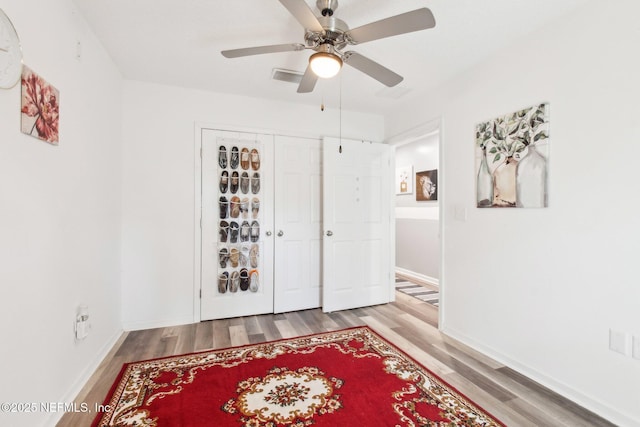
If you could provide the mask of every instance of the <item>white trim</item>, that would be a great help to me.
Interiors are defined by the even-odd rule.
[[[396,219],[411,219],[426,220],[439,221],[439,206],[435,206],[431,207],[395,207],[394,210]]]
[[[468,336],[452,328],[446,327],[440,327],[441,332],[506,366],[549,389],[569,400],[617,425],[624,426],[637,426],[637,420],[632,415],[620,412],[609,405],[584,394],[577,390],[544,374],[529,366],[523,364]]]
[[[131,331],[136,331],[149,329],[162,328],[191,324],[200,322],[198,320],[194,322],[192,318],[176,318],[172,319],[162,319],[146,321],[139,322],[135,322],[127,323],[123,324],[123,329],[128,332]]]
[[[58,402],[75,402],[86,385],[118,341],[123,336],[124,332],[123,330],[118,330],[103,346],[94,358],[90,362],[88,366],[83,370],[80,376],[63,396],[65,396]],[[65,413],[61,411],[59,412],[52,412],[46,417],[44,425],[56,425]]]
[[[419,273],[396,266],[395,267],[395,272],[409,278],[428,283],[433,285],[439,287],[439,279],[435,278]]]

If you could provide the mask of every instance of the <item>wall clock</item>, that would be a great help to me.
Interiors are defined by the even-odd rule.
[[[13,25],[7,15],[0,8],[0,88],[12,88],[20,79],[22,71],[22,54],[19,37]]]

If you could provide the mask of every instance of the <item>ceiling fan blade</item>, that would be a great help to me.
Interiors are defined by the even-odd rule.
[[[432,28],[435,26],[435,19],[431,11],[427,8],[423,8],[384,19],[355,28],[348,31],[345,34],[350,44],[357,44],[388,37],[412,32]]]
[[[316,84],[318,78],[315,73],[311,69],[309,65],[306,70],[298,87],[297,92],[300,93],[308,93],[312,92]]]
[[[397,85],[403,80],[403,77],[376,62],[364,56],[352,51],[348,51],[343,54],[343,62],[351,66],[390,87]]]
[[[221,54],[227,58],[234,58],[262,54],[284,52],[305,50],[305,45],[297,43],[293,43],[291,44],[272,45],[255,47],[235,49],[222,51]]]
[[[304,0],[279,0],[282,5],[292,14],[305,29],[314,31],[315,32],[323,32],[324,29],[311,9]]]

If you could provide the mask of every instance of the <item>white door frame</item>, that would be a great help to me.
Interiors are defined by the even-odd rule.
[[[446,276],[444,267],[445,253],[445,220],[444,209],[446,198],[446,182],[444,144],[444,119],[440,117],[421,124],[387,139],[386,143],[397,146],[412,142],[430,134],[438,133],[439,142],[438,191],[438,207],[440,242],[439,241],[440,263],[439,267],[440,271],[439,283],[440,301],[438,312],[438,329],[441,330],[445,328],[446,294]]]

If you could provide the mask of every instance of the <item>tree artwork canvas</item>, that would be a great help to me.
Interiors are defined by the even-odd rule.
[[[476,126],[476,200],[478,208],[514,207],[519,208],[542,208],[548,206],[548,176],[549,136],[548,103],[543,103],[481,123]]]
[[[58,145],[59,141],[59,91],[37,74],[26,66],[23,66],[21,85],[21,131],[26,134],[33,136],[54,145]]]

